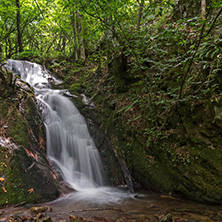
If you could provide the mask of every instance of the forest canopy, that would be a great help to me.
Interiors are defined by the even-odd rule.
[[[208,12],[213,8],[221,6],[220,0],[213,0],[204,5],[199,1],[185,1],[181,0],[177,1],[171,0],[105,0],[84,0],[80,1],[76,0],[66,0],[62,1],[56,0],[0,0],[0,52],[2,60],[13,56],[19,52],[27,56],[35,54],[37,55],[68,56],[75,60],[84,59],[89,55],[93,55],[100,59],[99,54],[106,52],[110,54],[124,50],[125,55],[131,55],[137,64],[141,65],[138,57],[144,52],[144,45],[149,46],[155,36],[153,27],[157,28],[160,27],[167,21],[171,22],[180,20],[181,28],[190,17],[198,17],[202,13]],[[195,8],[191,12],[186,8],[194,4]]]

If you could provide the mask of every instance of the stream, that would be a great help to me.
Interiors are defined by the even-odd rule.
[[[43,212],[44,218],[50,217],[52,222],[68,222],[70,215],[75,215],[84,219],[81,221],[99,222],[97,221],[118,222],[155,222],[159,221],[166,222],[170,221],[179,222],[205,222],[222,221],[222,211],[221,206],[211,205],[207,205],[188,200],[178,197],[174,197],[165,195],[151,194],[145,194],[139,198],[132,199],[132,198],[120,200],[119,202],[102,204],[98,203],[91,203],[85,200],[77,201],[72,199],[72,195],[65,198],[61,198],[52,202],[34,206],[41,206],[48,207],[52,210],[44,213]],[[24,207],[12,207],[3,209],[4,213],[0,214],[0,221],[8,221],[9,216],[18,216],[27,218],[33,218],[33,216],[30,212],[31,205]],[[163,219],[168,216],[172,217],[172,219],[166,220]],[[32,220],[21,220],[24,221],[34,221]],[[19,219],[14,221],[20,221]]]
[[[68,194],[52,202],[35,206],[47,206],[49,210],[44,212],[44,217],[48,216],[53,221],[70,221],[68,216],[73,215],[78,217],[82,217],[81,221],[116,221],[120,222],[127,221],[187,221],[191,222],[198,221],[222,221],[222,210],[220,206],[208,205],[202,204],[176,197],[151,193],[134,193],[111,187],[107,181],[100,157],[99,153],[89,132],[85,120],[73,103],[68,97],[64,95],[67,91],[65,90],[51,89],[49,78],[55,82],[60,83],[58,80],[48,74],[40,65],[25,61],[7,60],[7,67],[27,82],[34,88],[38,104],[41,108],[46,129],[47,145],[47,154],[52,163],[56,168],[57,172],[66,183],[75,191]],[[10,207],[0,210],[0,221],[11,221],[6,219],[12,215],[23,216],[25,221],[33,221],[30,209],[33,205],[25,206]]]

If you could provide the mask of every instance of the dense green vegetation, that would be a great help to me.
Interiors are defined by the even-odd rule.
[[[221,168],[222,150],[221,126],[222,122],[222,102],[221,98],[222,80],[222,32],[221,28],[222,20],[221,0],[202,1],[144,0],[84,0],[80,1],[74,0],[19,0],[0,0],[0,54],[2,62],[7,58],[24,59],[38,62],[44,64],[52,71],[64,79],[66,85],[73,94],[83,92],[96,101],[97,121],[110,137],[119,157],[125,160],[136,183],[146,188],[168,192],[181,193],[197,200],[222,203],[222,172]]]

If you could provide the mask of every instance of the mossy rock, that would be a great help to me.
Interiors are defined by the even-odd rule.
[[[36,101],[32,89],[28,92],[17,85],[15,91],[15,93],[1,101],[0,112],[0,138],[1,142],[0,163],[0,177],[3,178],[0,184],[0,206],[16,204],[23,202],[28,203],[36,203],[48,201],[56,199],[59,195],[59,190],[46,157],[44,127],[42,119],[36,105]]]
[[[130,150],[135,152],[131,156],[129,161],[135,179],[139,180],[144,187],[166,192],[181,194],[192,199],[199,201],[211,203],[222,203],[222,161],[221,129],[213,122],[214,117],[212,112],[213,106],[209,107],[209,104],[202,104],[202,114],[203,118],[196,118],[194,113],[189,108],[189,106],[181,110],[182,123],[184,127],[180,129],[180,124],[178,124],[178,130],[174,129],[174,132],[166,139],[161,139],[155,143],[151,144],[150,148],[146,150],[144,145],[135,145],[135,142],[133,142]],[[203,117],[209,115],[207,119]],[[173,117],[173,122],[175,117]]]
[[[20,147],[16,151],[15,149],[11,156],[7,156],[10,160],[5,168],[2,173],[5,175],[4,190],[2,189],[0,193],[0,205],[8,205],[15,204],[23,202],[28,203],[35,203],[44,202],[58,198],[59,193],[55,183],[52,175],[48,167],[44,166],[45,162],[41,155],[36,153],[32,153]]]

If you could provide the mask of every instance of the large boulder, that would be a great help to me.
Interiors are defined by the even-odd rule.
[[[1,150],[0,155],[0,206],[10,204],[18,204],[22,202],[29,203],[35,203],[53,200],[59,196],[59,191],[54,177],[55,177],[51,169],[46,156],[44,127],[42,119],[36,105],[36,100],[33,92],[29,85],[19,80],[11,78],[11,74],[5,70],[0,70],[1,76],[5,76],[4,81],[0,78],[0,88],[3,89],[1,100],[0,113],[0,146]]]

